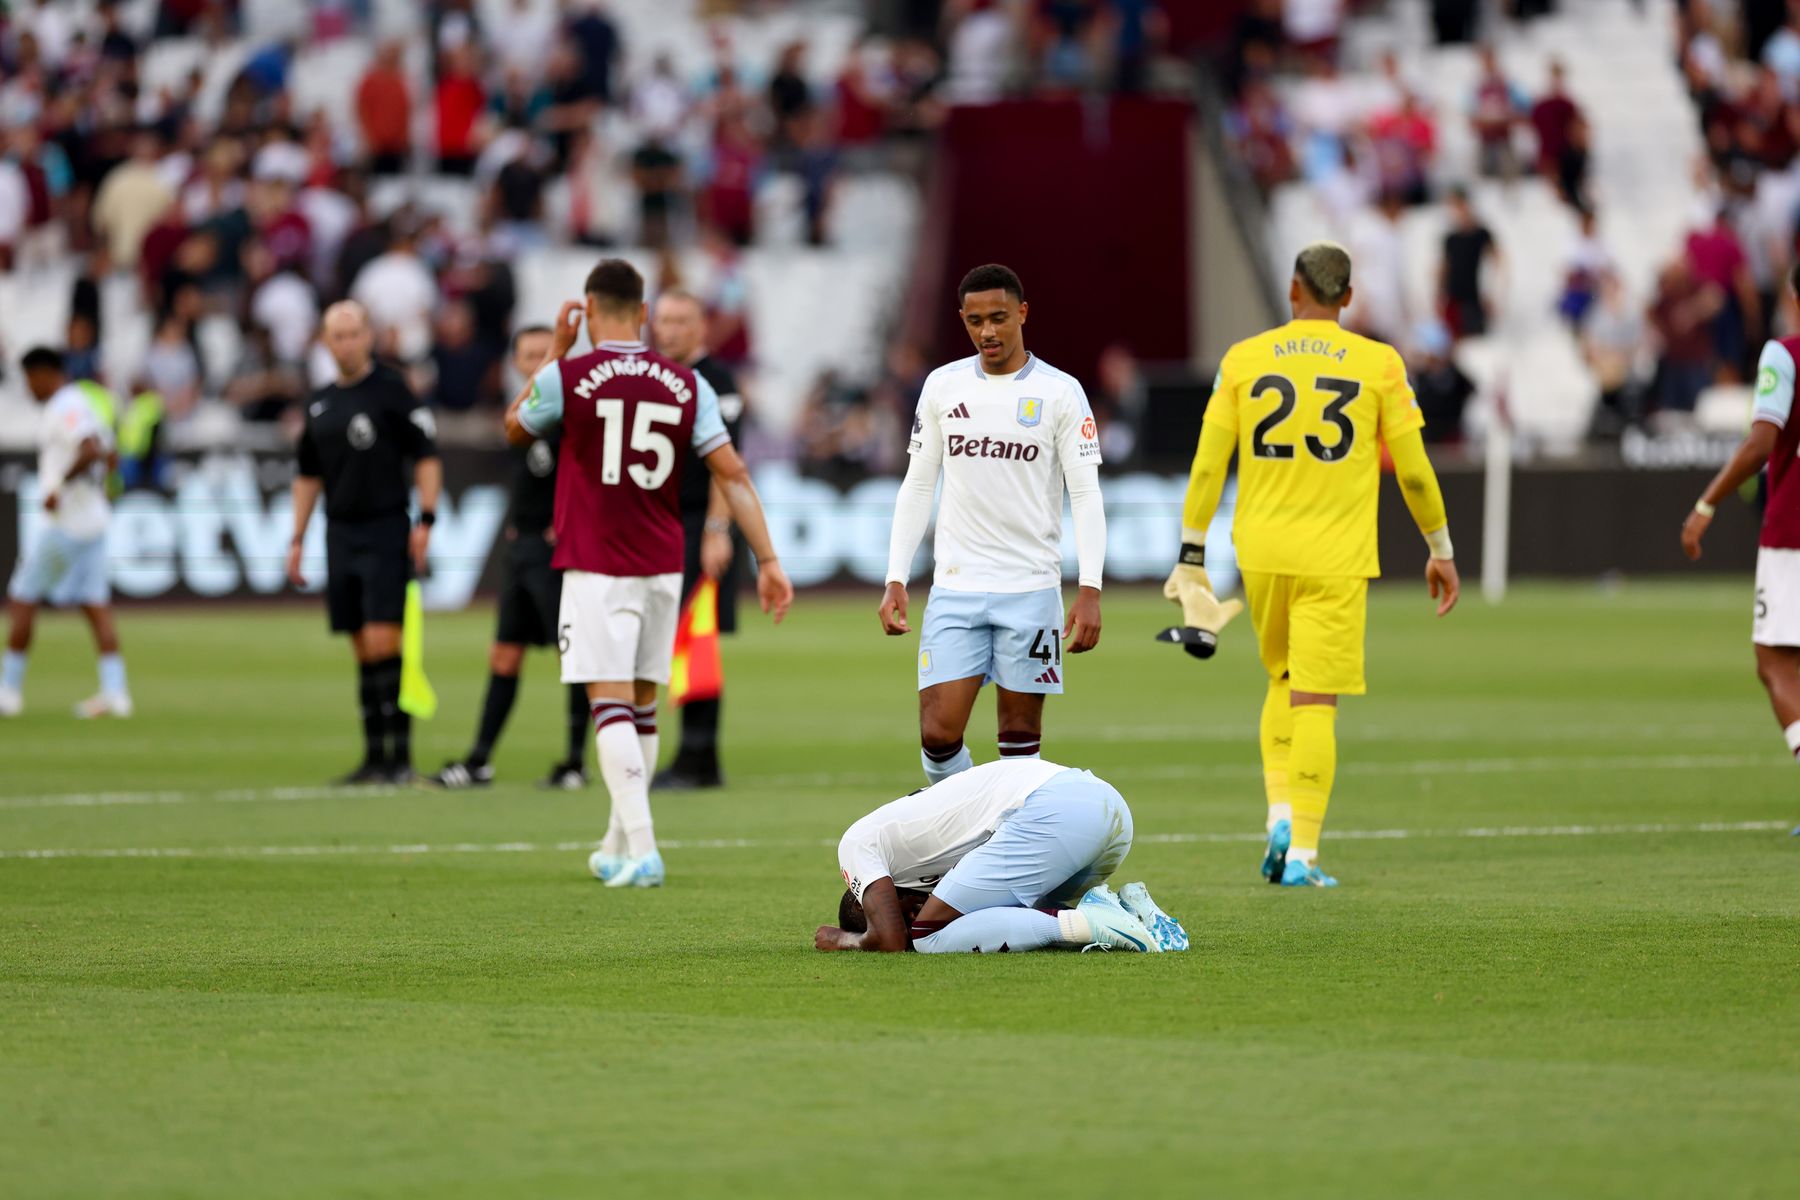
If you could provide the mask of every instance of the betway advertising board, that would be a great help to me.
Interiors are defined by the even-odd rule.
[[[109,563],[114,593],[121,599],[252,599],[292,592],[283,575],[291,527],[292,459],[213,454],[176,463],[169,491],[131,491],[116,499],[109,539]],[[834,583],[880,584],[885,576],[888,536],[898,479],[872,478],[845,489],[803,476],[785,466],[765,465],[754,473],[785,568],[798,588]],[[498,452],[446,451],[444,458],[446,487],[431,541],[431,572],[423,584],[425,603],[438,610],[462,607],[495,578],[508,500],[511,457]],[[1162,579],[1174,557],[1185,478],[1141,474],[1110,477],[1103,483],[1109,530],[1107,575],[1119,581]],[[31,459],[0,460],[0,571],[7,572],[44,525],[42,494]],[[304,543],[304,572],[316,591],[324,573],[324,518],[315,515]],[[1065,522],[1064,551],[1066,575],[1075,577],[1074,539]],[[915,578],[924,578],[928,539]]]

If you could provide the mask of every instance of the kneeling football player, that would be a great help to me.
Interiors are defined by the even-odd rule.
[[[1142,883],[1130,885],[1117,897],[1106,884],[1128,854],[1134,833],[1131,812],[1117,789],[1090,773],[1035,759],[1002,759],[964,771],[877,809],[852,825],[839,844],[840,867],[848,888],[840,902],[839,925],[818,928],[814,945],[821,950],[952,952],[1018,952],[1049,948],[1098,946],[1140,953],[1187,949],[1188,937],[1179,924],[1156,906]]]

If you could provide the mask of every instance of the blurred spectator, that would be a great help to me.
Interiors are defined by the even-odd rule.
[[[1336,59],[1346,0],[1284,0],[1282,7],[1283,28],[1287,41],[1299,54],[1317,60]]]
[[[1160,6],[1160,0],[1107,0],[1105,6],[1108,11],[1098,26],[1103,33],[1109,21],[1113,28],[1113,88],[1121,92],[1138,92],[1146,85],[1152,60],[1167,41],[1169,34],[1168,20]]]
[[[1787,0],[1787,14],[1785,23],[1764,43],[1761,61],[1772,70],[1779,79],[1784,93],[1790,102],[1800,101],[1800,0]]]
[[[677,216],[684,180],[681,160],[664,142],[654,137],[647,140],[634,152],[631,162],[631,178],[639,198],[639,239],[647,247],[660,250],[670,243],[672,223]]]
[[[191,414],[200,397],[203,380],[199,358],[191,340],[190,327],[186,319],[174,312],[160,318],[139,373],[139,390],[160,395],[165,415],[172,422],[179,423]]]
[[[1097,386],[1092,405],[1098,425],[1103,458],[1115,467],[1128,464],[1136,450],[1136,430],[1140,427],[1148,399],[1148,388],[1136,359],[1128,347],[1121,343],[1113,343],[1102,352],[1097,369]]]
[[[1451,331],[1440,322],[1425,322],[1414,330],[1412,340],[1413,353],[1406,365],[1418,407],[1425,421],[1423,433],[1426,442],[1436,444],[1462,442],[1465,408],[1475,392],[1475,386],[1453,360]]]
[[[676,75],[672,59],[664,53],[656,58],[649,73],[638,81],[632,92],[631,111],[633,119],[651,142],[665,143],[677,138],[687,120],[689,104],[685,89]]]
[[[1649,324],[1655,332],[1659,351],[1657,386],[1658,411],[1666,413],[1692,414],[1700,393],[1713,382],[1715,360],[1711,324],[1725,306],[1726,298],[1723,290],[1696,277],[1684,254],[1667,265],[1661,273],[1648,316]]]
[[[1226,119],[1226,129],[1258,188],[1266,195],[1295,176],[1295,162],[1290,146],[1292,127],[1273,89],[1259,80],[1248,82]]]
[[[1306,77],[1293,89],[1290,111],[1301,136],[1302,173],[1311,181],[1318,182],[1336,173],[1344,161],[1345,147],[1356,120],[1356,106],[1351,85],[1338,71],[1334,62],[1326,58],[1309,59]]]
[[[868,62],[869,50],[866,44],[859,42],[847,57],[835,86],[835,109],[834,138],[839,145],[848,148],[867,146],[877,141],[886,130],[890,98],[885,89],[878,85]]]
[[[1565,258],[1562,290],[1558,304],[1559,314],[1573,326],[1579,327],[1602,286],[1602,281],[1616,273],[1612,257],[1599,234],[1596,215],[1590,207],[1578,213],[1578,232]]]
[[[948,47],[945,93],[951,104],[988,104],[1000,99],[1014,70],[1018,33],[1012,16],[998,0],[946,0],[945,20],[952,23],[946,40]]]
[[[403,43],[392,39],[383,43],[356,90],[356,113],[370,170],[380,176],[405,172],[410,157],[412,110],[411,85],[405,69]]]
[[[1398,195],[1384,192],[1374,210],[1364,213],[1356,223],[1352,238],[1352,259],[1357,265],[1352,302],[1347,313],[1352,329],[1379,340],[1396,344],[1409,326],[1406,284],[1409,257],[1401,225],[1404,208]]]
[[[269,331],[260,325],[252,324],[243,328],[240,356],[223,391],[224,399],[238,409],[244,420],[255,422],[272,422],[282,419],[306,394],[305,381],[299,369],[290,362],[284,362],[274,352]]]
[[[1495,49],[1489,44],[1480,50],[1481,73],[1476,83],[1471,106],[1471,122],[1479,147],[1480,172],[1484,176],[1513,180],[1518,174],[1518,160],[1514,145],[1514,131],[1529,109],[1524,93],[1508,80],[1502,72]]]
[[[477,57],[473,47],[457,46],[440,54],[440,70],[435,93],[436,145],[439,170],[445,174],[470,175],[480,147],[478,121],[486,106],[486,93],[477,71]]]
[[[797,126],[811,117],[815,106],[810,86],[803,73],[807,47],[805,41],[795,41],[784,47],[768,87],[768,104],[775,123],[776,144],[784,146],[796,144],[802,139]]]
[[[1746,378],[1753,345],[1761,341],[1762,307],[1743,247],[1730,223],[1725,205],[1718,205],[1709,225],[1689,233],[1684,250],[1688,266],[1697,281],[1718,291],[1724,299],[1712,321],[1713,350],[1718,362],[1738,378]]]
[[[701,297],[707,312],[708,353],[734,369],[748,365],[751,359],[751,339],[748,324],[748,289],[739,248],[722,230],[704,225],[701,230],[701,248],[705,263],[702,277],[692,290]]]
[[[542,72],[558,30],[553,14],[536,0],[510,0],[509,9],[488,33],[487,44],[492,49],[497,65],[501,70],[527,78],[535,77]]]
[[[1580,110],[1566,92],[1565,70],[1561,60],[1552,59],[1549,69],[1549,82],[1545,93],[1532,107],[1529,119],[1536,133],[1538,144],[1536,163],[1539,174],[1556,181],[1567,203],[1579,207],[1586,173],[1586,128]]]
[[[1378,113],[1369,123],[1368,134],[1381,187],[1410,205],[1425,204],[1429,199],[1427,176],[1436,149],[1436,131],[1430,114],[1420,106],[1414,94],[1405,93],[1398,109]]]
[[[423,359],[429,353],[433,315],[441,297],[433,273],[418,254],[418,231],[410,221],[395,224],[389,248],[362,268],[350,290],[350,297],[361,303],[368,312],[376,340],[377,353],[411,363]]]
[[[492,380],[498,359],[477,340],[474,312],[466,302],[455,302],[443,306],[436,322],[431,357],[435,379],[431,403],[440,410],[467,411],[490,397],[495,391]]]
[[[113,269],[129,271],[136,268],[145,235],[175,201],[174,193],[159,168],[162,154],[161,137],[152,130],[141,130],[132,139],[130,157],[106,174],[93,201],[92,219],[95,230],[102,237],[109,264]]]
[[[1440,303],[1449,336],[1453,339],[1484,336],[1488,331],[1489,306],[1484,285],[1484,269],[1490,263],[1503,268],[1501,251],[1491,232],[1474,213],[1467,190],[1457,186],[1449,191],[1448,200],[1450,226],[1443,239],[1443,255],[1438,276]]]
[[[741,246],[750,244],[754,232],[754,189],[761,162],[761,144],[742,115],[729,114],[720,118],[715,133],[711,176],[703,189],[700,201],[701,217]]]
[[[249,292],[246,323],[267,331],[270,341],[270,349],[277,361],[287,364],[303,363],[319,321],[320,310],[314,289],[295,271],[282,265],[266,244],[256,240],[244,249],[244,269]]]
[[[1640,424],[1644,413],[1643,387],[1636,366],[1646,338],[1645,321],[1630,303],[1624,286],[1616,274],[1607,273],[1600,278],[1597,303],[1590,307],[1583,322],[1581,343],[1584,358],[1599,386],[1600,394],[1591,434],[1600,437],[1617,437],[1628,426]]]
[[[1462,44],[1473,40],[1476,30],[1478,16],[1479,0],[1431,0],[1431,9],[1434,34],[1438,45]]]
[[[613,79],[621,49],[621,42],[616,28],[606,15],[600,0],[563,0],[565,36],[579,49],[582,66],[582,79],[588,96],[604,104],[610,104],[613,99]]]

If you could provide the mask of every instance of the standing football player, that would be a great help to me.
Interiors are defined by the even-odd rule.
[[[722,635],[736,632],[741,572],[735,550],[730,513],[722,490],[690,450],[681,490],[681,512],[686,544],[681,601],[684,606],[702,576],[716,580],[718,587],[717,628]],[[728,435],[736,442],[744,404],[733,372],[706,350],[708,329],[705,308],[696,296],[674,289],[660,294],[653,308],[651,328],[655,351],[687,366],[714,388]],[[676,790],[716,788],[724,785],[717,752],[722,697],[692,700],[682,707],[680,745],[671,766],[653,777],[654,788]]]
[[[646,318],[643,277],[624,260],[607,259],[596,265],[585,283],[585,301],[567,301],[557,315],[549,357],[507,409],[507,437],[516,446],[561,431],[555,516],[555,567],[564,571],[558,630],[564,682],[585,684],[595,728],[600,766],[612,803],[607,835],[589,860],[589,870],[610,887],[654,887],[664,882],[665,867],[656,845],[648,796],[649,768],[656,760],[656,689],[668,681],[679,609],[684,546],[679,502],[686,447],[692,446],[723,490],[730,513],[758,558],[758,599],[779,623],[794,593],[775,555],[758,496],[725,428],[714,388],[689,368],[649,350],[639,337]],[[570,358],[584,313],[593,351]]]
[[[98,651],[99,693],[75,706],[77,717],[130,717],[133,708],[110,603],[106,548],[110,509],[105,490],[105,477],[116,461],[111,433],[79,386],[68,383],[62,354],[48,347],[35,347],[24,354],[21,364],[29,392],[44,408],[38,471],[47,523],[15,571],[9,590],[9,631],[4,658],[0,660],[0,717],[18,716],[23,710],[23,689],[36,612],[40,605],[78,606],[88,620]]]
[[[489,655],[490,672],[475,741],[463,759],[446,764],[430,781],[449,790],[490,786],[495,776],[490,759],[515,702],[527,646],[555,645],[562,576],[552,565],[554,546],[554,509],[558,438],[535,439],[517,452],[512,493],[503,532],[507,566],[500,590],[495,637]],[[589,713],[585,687],[568,684],[567,747],[564,759],[552,767],[541,787],[577,790],[587,783],[584,765]],[[549,326],[537,325],[518,329],[513,338],[511,356],[514,369],[527,379],[547,359],[554,338]]]
[[[294,587],[307,586],[301,568],[303,538],[315,506],[323,493],[327,523],[327,608],[331,631],[349,634],[359,673],[359,701],[366,747],[362,764],[339,781],[351,785],[411,782],[410,717],[400,709],[401,636],[407,586],[415,568],[423,573],[442,483],[432,412],[415,398],[400,372],[373,359],[373,335],[367,312],[354,300],[333,304],[322,317],[322,339],[337,365],[337,380],[317,390],[308,406],[292,491],[293,531],[285,570]],[[419,512],[416,524],[409,517],[409,483],[418,490]]]
[[[1316,243],[1299,252],[1290,287],[1292,322],[1232,346],[1223,360],[1205,416],[1184,506],[1181,555],[1164,592],[1182,606],[1185,628],[1173,631],[1198,658],[1211,656],[1217,633],[1242,605],[1216,600],[1204,568],[1204,544],[1234,452],[1238,461],[1238,492],[1232,533],[1264,667],[1270,676],[1260,726],[1269,836],[1262,870],[1269,882],[1290,886],[1336,886],[1317,866],[1320,836],[1336,770],[1335,720],[1339,695],[1363,695],[1367,581],[1378,576],[1377,511],[1383,443],[1391,455],[1406,503],[1430,550],[1425,574],[1440,617],[1455,605],[1460,590],[1441,490],[1422,443],[1423,419],[1397,350],[1340,328],[1338,317],[1352,299],[1350,255],[1334,243]]]
[[[886,586],[877,614],[887,636],[909,633],[907,587],[914,558],[930,520],[939,474],[945,482],[934,542],[935,576],[924,619],[917,665],[922,767],[934,784],[973,765],[963,737],[978,691],[990,678],[997,684],[998,752],[1003,757],[1036,757],[1041,749],[1044,697],[1063,692],[1063,653],[1084,653],[1098,644],[1101,630],[1100,600],[1107,528],[1097,474],[1101,458],[1097,427],[1080,382],[1025,350],[1023,332],[1029,311],[1019,277],[1007,267],[989,264],[970,271],[959,284],[960,316],[978,353],[939,368],[928,377],[919,400],[909,450],[912,459],[895,503]],[[1070,498],[1078,557],[1079,594],[1065,625],[1062,602],[1061,518],[1065,486]]]
[[[1752,634],[1758,676],[1766,691],[1790,752],[1800,761],[1800,473],[1795,462],[1800,440],[1800,423],[1792,420],[1797,361],[1800,357],[1800,336],[1767,341],[1760,356],[1751,429],[1731,460],[1717,473],[1687,517],[1681,533],[1682,546],[1689,559],[1699,560],[1703,539],[1717,507],[1766,465],[1768,472],[1767,502],[1762,520],[1756,566]],[[1800,268],[1798,264],[1789,275],[1790,288],[1800,297]]]

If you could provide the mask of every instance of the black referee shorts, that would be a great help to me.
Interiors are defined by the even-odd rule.
[[[409,551],[410,520],[404,512],[393,516],[364,521],[328,521],[326,533],[327,559],[327,604],[330,628],[333,632],[351,633],[371,623],[402,623],[406,589],[412,575]]]
[[[506,542],[507,563],[499,595],[496,643],[545,646],[556,642],[561,589],[561,572],[550,567],[554,548],[541,533],[520,534]]]
[[[721,633],[735,633],[737,626],[738,593],[741,589],[748,549],[743,539],[733,530],[734,553],[724,577],[719,581],[718,626]],[[704,514],[684,514],[685,553],[682,595],[684,606],[700,577],[700,555],[705,519]]]

